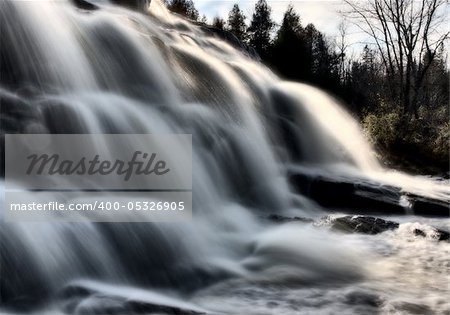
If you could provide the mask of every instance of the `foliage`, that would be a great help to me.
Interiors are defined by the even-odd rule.
[[[253,13],[249,28],[248,27],[249,43],[263,59],[267,58],[271,44],[271,33],[275,25],[275,24],[271,17],[271,9],[265,0],[259,0],[256,4],[254,13]]]
[[[308,58],[308,51],[303,36],[303,29],[300,22],[300,16],[295,11],[291,4],[285,13],[276,37],[273,44],[271,58],[270,62],[279,73],[283,74],[286,78],[294,80],[297,79],[299,80],[306,79],[309,71],[304,71],[309,68],[310,68],[308,64],[310,58]]]
[[[246,18],[243,12],[239,7],[238,4],[234,4],[233,8],[232,9],[229,13],[227,24],[227,30],[228,30],[236,36],[239,40],[244,41],[247,39],[247,25],[245,24],[245,20]]]
[[[390,148],[396,144],[397,138],[397,132],[400,126],[400,117],[399,113],[395,112],[381,112],[376,114],[370,113],[365,116],[363,120],[363,126],[365,131],[367,135],[374,145],[380,145],[385,148]]]
[[[167,5],[168,9],[174,12],[184,16],[192,20],[197,21],[199,18],[199,13],[194,4],[192,0],[169,0],[168,4]]]
[[[216,18],[215,16],[212,22],[212,25],[213,27],[218,29],[220,30],[224,30],[225,28],[225,21],[221,18],[216,16]]]
[[[332,91],[336,92],[340,89],[339,55],[333,51],[332,46],[321,32],[317,30],[313,24],[309,24],[305,27],[301,26],[300,16],[295,12],[294,7],[290,5],[285,13],[280,27],[271,48],[271,54],[267,61],[270,64],[282,75],[287,78],[293,80],[310,82]]]

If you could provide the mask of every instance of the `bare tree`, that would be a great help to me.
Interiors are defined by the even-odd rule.
[[[346,60],[347,60],[346,56],[349,45],[347,41],[348,27],[347,21],[344,18],[339,24],[338,28],[339,32],[339,36],[337,38],[336,42],[337,50],[339,57],[339,74],[341,82],[345,84],[347,77],[347,65]]]
[[[417,118],[418,96],[423,86],[424,79],[439,50],[449,38],[449,33],[446,18],[446,6],[449,0],[376,0],[360,1],[344,0],[352,8],[348,15],[353,18],[356,25],[371,37],[378,50],[390,83],[391,90],[403,108],[404,117],[410,119],[413,114]]]

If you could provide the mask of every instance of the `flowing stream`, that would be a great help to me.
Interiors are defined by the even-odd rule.
[[[39,1],[0,1],[1,58],[0,98],[2,107],[1,133],[147,134],[168,133],[193,134],[193,221],[177,223],[0,223],[0,314],[173,314],[178,310],[211,314],[450,314],[450,244],[427,237],[416,237],[413,229],[448,228],[450,220],[425,218],[412,215],[395,218],[401,223],[399,229],[376,235],[343,234],[330,231],[325,218],[328,213],[314,202],[295,192],[288,179],[288,170],[307,169],[310,173],[375,181],[381,185],[394,185],[408,191],[448,201],[450,194],[448,182],[415,177],[383,169],[376,159],[358,124],[331,96],[311,86],[283,81],[242,49],[224,40],[214,31],[191,23],[168,12],[160,2],[153,0],[147,12],[134,11],[103,1],[92,1],[98,8],[94,10],[79,9],[69,0]],[[272,214],[310,218],[317,221],[313,226],[302,223],[273,224],[264,218]],[[163,309],[139,308],[135,304],[167,306]]]

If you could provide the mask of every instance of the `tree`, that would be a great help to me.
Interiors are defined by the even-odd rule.
[[[271,62],[276,69],[285,77],[292,80],[300,80],[304,79],[306,65],[304,64],[306,51],[302,36],[303,29],[300,22],[300,16],[295,11],[292,5],[289,5],[283,17],[282,23],[278,31],[272,47]]]
[[[345,19],[340,22],[338,27],[339,35],[336,42],[338,51],[339,61],[339,76],[341,81],[344,86],[348,78],[348,71],[349,65],[346,59],[347,50],[349,46],[347,42],[347,37],[348,25]]]
[[[207,18],[205,14],[204,13],[199,21],[199,22],[203,24],[207,24],[208,20],[207,22]]]
[[[313,43],[312,50],[313,55],[312,58],[312,72],[316,82],[319,83],[326,88],[330,88],[336,85],[339,81],[339,56],[335,53],[325,35],[317,30],[315,30],[312,45]]]
[[[377,59],[376,52],[367,45],[365,45],[360,60],[353,62],[350,72],[350,78],[352,101],[353,110],[356,111],[361,118],[368,113],[374,113],[379,111],[382,101],[386,94],[383,82],[385,81],[380,65]]]
[[[192,20],[197,21],[199,17],[199,13],[194,4],[192,0],[170,0],[168,3],[168,9],[174,12],[184,16]]]
[[[217,16],[213,18],[212,25],[213,27],[218,29],[220,30],[224,30],[225,28],[225,21],[221,18]]]
[[[257,52],[262,58],[263,60],[267,59],[271,41],[271,32],[275,26],[275,24],[271,18],[271,8],[267,4],[266,0],[259,0],[255,6],[255,11],[252,16],[252,20],[248,29],[249,35],[249,44],[254,47]]]
[[[233,8],[232,9],[229,13],[227,24],[227,29],[236,36],[239,40],[244,41],[246,40],[247,36],[247,25],[245,24],[245,20],[246,18],[243,12],[239,7],[238,4],[234,4]]]
[[[345,0],[351,8],[350,16],[355,19],[355,24],[370,36],[377,48],[390,83],[391,94],[402,107],[404,119],[410,119],[412,115],[418,119],[418,106],[419,92],[423,85],[425,77],[439,50],[449,38],[449,31],[444,29],[447,0],[423,0],[419,1],[409,0],[370,0],[364,3]]]

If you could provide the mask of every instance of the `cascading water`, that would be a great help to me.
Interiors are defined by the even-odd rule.
[[[50,1],[0,1],[1,52],[1,73],[0,92],[2,133],[59,133],[116,134],[189,133],[193,135],[193,183],[194,219],[186,223],[0,223],[1,276],[0,309],[44,313],[104,314],[124,299],[171,306],[158,312],[174,312],[176,308],[209,313],[256,314],[331,313],[346,310],[351,313],[367,313],[416,307],[443,313],[450,307],[446,299],[445,274],[439,274],[438,268],[449,271],[445,258],[450,252],[449,245],[425,240],[416,247],[435,259],[430,268],[436,272],[417,276],[420,286],[409,284],[410,288],[397,288],[395,274],[411,258],[407,241],[402,242],[402,235],[409,226],[373,240],[331,233],[327,230],[294,224],[274,226],[263,218],[271,214],[318,218],[325,212],[312,201],[292,192],[287,175],[289,169],[298,168],[352,178],[369,178],[380,183],[394,184],[439,198],[448,198],[450,190],[442,184],[385,172],[375,159],[357,124],[330,96],[310,86],[284,82],[241,50],[222,40],[212,31],[170,14],[161,3],[153,1],[147,15],[96,0],[97,10],[78,9],[70,0]],[[70,285],[74,287],[68,307],[58,307],[62,288]],[[121,304],[116,313],[125,314],[139,311]],[[100,292],[100,296],[83,299],[89,291]],[[438,277],[432,285],[421,277]],[[433,294],[421,295],[422,290],[434,289]],[[417,264],[425,264],[426,257],[419,257]],[[421,298],[419,306],[410,302]]]

